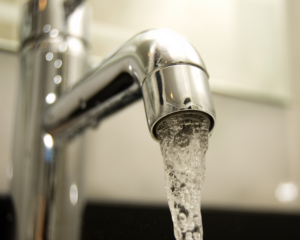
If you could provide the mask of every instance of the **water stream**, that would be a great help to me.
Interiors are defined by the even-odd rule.
[[[205,117],[198,114],[184,113],[168,118],[160,123],[157,128],[157,135],[160,143],[164,164],[167,197],[169,206],[171,213],[174,226],[174,233],[177,240],[203,240],[203,231],[202,220],[200,211],[201,191],[201,187],[205,178],[205,154],[208,148],[209,120]]]

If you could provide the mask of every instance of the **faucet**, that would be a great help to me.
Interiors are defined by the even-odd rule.
[[[133,102],[142,98],[144,102],[147,123],[152,138],[157,141],[156,127],[159,122],[166,118],[182,112],[204,115],[210,120],[210,131],[214,128],[215,112],[208,81],[208,74],[202,59],[192,45],[183,37],[169,29],[155,29],[142,32],[135,36],[122,46],[103,60],[102,63],[90,70],[87,62],[90,43],[88,26],[90,25],[90,7],[86,1],[78,0],[32,0],[23,7],[23,18],[21,30],[21,78],[19,90],[13,162],[13,172],[11,182],[11,193],[15,209],[16,225],[15,239],[20,240],[45,239],[70,239],[75,240],[80,238],[80,221],[85,201],[84,192],[84,162],[81,157],[85,130],[89,127],[95,127],[104,118]]]

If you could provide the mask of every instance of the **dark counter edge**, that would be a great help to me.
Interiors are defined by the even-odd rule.
[[[81,237],[82,240],[97,240],[101,239],[110,240],[119,239],[142,240],[163,239],[174,240],[173,229],[169,208],[165,207],[146,205],[137,205],[106,203],[87,202],[85,209],[83,213]],[[202,215],[205,240],[254,240],[266,239],[279,240],[285,239],[292,240],[300,240],[300,214],[269,213],[257,211],[248,211],[226,210],[211,208],[202,208]],[[12,240],[15,229],[15,221],[12,200],[6,196],[0,196],[0,239],[7,240]]]

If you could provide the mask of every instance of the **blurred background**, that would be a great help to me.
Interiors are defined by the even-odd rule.
[[[100,60],[138,32],[153,28],[170,28],[186,37],[196,48],[204,60],[210,75],[210,83],[217,114],[217,123],[209,143],[206,178],[202,193],[202,204],[204,209],[208,208],[267,212],[300,214],[300,67],[300,2],[296,0],[156,0],[149,1],[131,0],[90,0],[93,12],[91,64]],[[143,103],[140,101],[101,122],[97,130],[88,130],[85,154],[86,190],[87,198],[92,202],[117,202],[167,206],[164,184],[163,164],[159,146],[150,136],[146,124]],[[0,115],[0,195],[6,195],[9,190],[7,175],[9,171],[9,161],[12,155],[14,118],[16,111],[17,88],[19,79],[18,60],[20,9],[26,0],[0,0],[0,105],[2,110]]]

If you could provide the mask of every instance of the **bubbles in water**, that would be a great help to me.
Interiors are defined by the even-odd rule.
[[[200,210],[201,189],[205,176],[205,154],[208,148],[209,120],[205,117],[199,114],[184,113],[166,119],[159,124],[156,131],[159,140],[164,161],[166,188],[168,202],[171,212],[174,225],[174,233],[177,240],[203,240],[203,235],[202,222]]]

